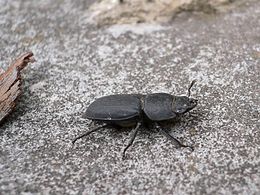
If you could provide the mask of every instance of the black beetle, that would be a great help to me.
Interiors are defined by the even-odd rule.
[[[197,104],[197,100],[190,97],[190,91],[195,82],[195,79],[190,85],[188,89],[188,96],[175,96],[170,94],[164,93],[155,93],[146,95],[138,94],[126,94],[112,95],[101,97],[96,100],[88,107],[84,117],[93,121],[101,123],[102,125],[94,128],[82,135],[74,139],[72,143],[74,144],[77,140],[94,132],[100,129],[108,126],[119,127],[135,126],[128,144],[123,151],[123,158],[127,149],[132,145],[134,140],[141,125],[154,124],[156,129],[157,129],[164,135],[175,142],[179,147],[190,147],[193,151],[193,147],[191,146],[184,145],[171,135],[167,131],[161,127],[161,123],[173,120],[194,108]]]

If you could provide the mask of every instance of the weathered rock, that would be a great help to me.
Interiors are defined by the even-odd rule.
[[[94,4],[89,8],[92,12],[92,16],[99,26],[110,24],[140,23],[143,22],[165,22],[170,20],[178,13],[182,11],[200,11],[206,13],[214,13],[218,12],[223,11],[230,8],[230,4],[235,2],[232,0],[121,0],[123,1],[115,0],[102,0]],[[235,4],[240,3],[244,0],[237,0]]]

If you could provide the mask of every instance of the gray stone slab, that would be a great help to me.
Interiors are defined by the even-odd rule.
[[[28,50],[34,51],[37,62],[27,67],[24,73],[24,92],[15,111],[0,128],[0,194],[222,194],[258,194],[260,190],[260,176],[259,172],[260,162],[259,99],[260,5],[260,1],[254,1],[225,14],[207,16],[207,15],[184,13],[168,24],[160,25],[150,24],[131,26],[127,25],[97,28],[88,22],[90,1],[44,1],[13,1],[1,0],[0,5],[0,66],[5,67],[16,56]],[[175,124],[168,127],[173,135],[177,137],[185,144],[193,144],[196,150],[192,153],[185,149],[176,149],[174,145],[160,134],[143,130],[138,136],[132,148],[128,151],[126,161],[121,160],[122,150],[129,138],[130,129],[120,132],[109,129],[105,129],[79,141],[72,147],[71,140],[76,136],[88,130],[90,122],[81,117],[86,108],[95,98],[116,93],[138,93],[167,92],[177,94],[186,94],[188,85],[194,79],[198,80],[191,94],[199,100],[199,106]]]

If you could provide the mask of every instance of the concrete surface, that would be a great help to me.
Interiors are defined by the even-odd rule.
[[[222,194],[260,194],[260,176],[259,172],[260,162],[259,100],[260,46],[260,1],[248,1],[247,5],[239,7],[228,13],[214,16],[186,13],[181,14],[171,23],[163,25],[118,26],[98,28],[88,23],[88,8],[90,1],[54,1],[48,0],[30,1],[0,0],[0,66],[5,67],[14,57],[28,50],[34,51],[37,62],[27,67],[24,73],[24,93],[16,110],[0,128],[0,194]],[[194,144],[196,150],[192,153],[184,149],[176,149],[172,143],[159,134],[142,131],[128,153],[125,161],[121,161],[121,153],[129,138],[129,131],[118,131],[106,129],[81,140],[72,148],[71,142],[73,138],[89,129],[89,122],[81,117],[85,109],[95,98],[116,93],[132,93],[169,92],[177,94],[186,94],[188,83],[197,78],[197,84],[192,91],[192,95],[200,100],[198,107],[174,125],[168,127],[173,135],[179,138],[183,143]]]

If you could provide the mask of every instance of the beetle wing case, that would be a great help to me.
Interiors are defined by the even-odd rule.
[[[140,97],[134,95],[122,94],[120,95],[114,95],[106,96],[99,98],[91,104],[90,105],[87,110],[84,116],[86,118],[93,120],[114,121],[121,121],[137,117],[140,115],[141,111],[141,102]]]
[[[172,95],[164,93],[155,93],[153,94],[148,95],[145,97],[144,106],[144,111],[146,115],[150,120],[155,121],[160,121],[172,119],[176,117],[176,115],[173,111],[172,109],[173,97]]]

